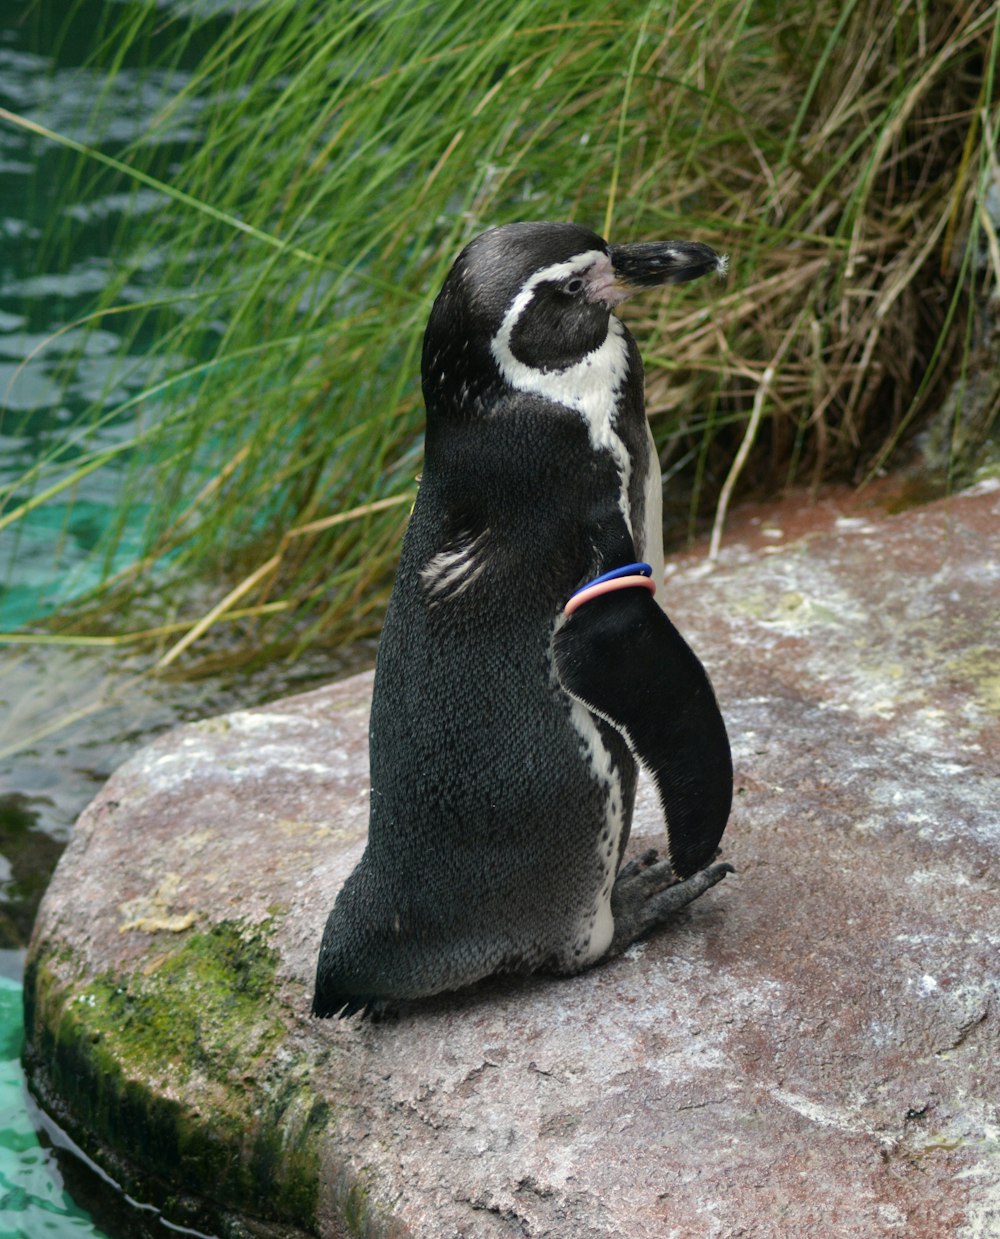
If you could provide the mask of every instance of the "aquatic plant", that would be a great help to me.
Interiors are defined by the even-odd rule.
[[[48,631],[155,647],[158,668],[295,654],[311,643],[341,643],[376,630],[420,469],[419,340],[430,302],[458,248],[483,227],[517,218],[575,218],[617,239],[692,236],[732,255],[728,285],[637,302],[625,312],[646,353],[648,402],[670,492],[679,492],[689,521],[727,503],[736,483],[757,490],[833,477],[865,479],[891,461],[958,372],[975,363],[974,300],[1000,274],[1000,248],[986,196],[997,180],[996,145],[1000,5],[823,0],[808,5],[726,0],[565,6],[537,0],[467,3],[331,4],[291,0],[180,15],[151,3],[125,6],[94,57],[110,82],[164,21],[177,26],[169,64],[194,40],[201,49],[196,69],[141,140],[121,148],[48,131],[9,111],[1,118],[71,150],[71,175],[114,174],[124,189],[161,194],[162,210],[136,218],[113,243],[120,267],[88,322],[96,329],[112,315],[156,364],[156,377],[117,403],[98,400],[74,430],[0,493],[0,528],[69,498],[90,473],[127,462],[118,519],[96,542],[108,579]],[[139,302],[129,295],[130,275],[155,260],[163,293]],[[141,512],[140,551],[117,573],[121,538]],[[100,432],[112,422],[120,431],[110,446]]]

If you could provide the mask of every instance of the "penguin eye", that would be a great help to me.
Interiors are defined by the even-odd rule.
[[[585,284],[584,280],[578,276],[574,276],[567,280],[562,286],[562,291],[567,294],[575,296],[583,291]]]

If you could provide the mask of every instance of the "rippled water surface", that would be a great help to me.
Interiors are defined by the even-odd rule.
[[[0,1106],[0,1239],[82,1236],[141,1239],[181,1232],[140,1202],[130,1202],[94,1168],[69,1151],[66,1138],[27,1096],[18,1057],[22,1040],[20,967],[36,907],[78,815],[113,770],[149,738],[178,722],[254,705],[309,688],[374,661],[373,643],[349,650],[337,664],[320,652],[286,665],[187,683],[142,676],[139,660],[110,649],[82,650],[63,645],[17,645],[2,637],[94,585],[102,573],[128,564],[139,550],[146,511],[141,499],[120,503],[129,468],[125,452],[111,466],[80,474],[72,488],[31,510],[45,489],[86,463],[88,451],[116,448],[135,431],[137,416],[154,421],[163,412],[148,398],[140,410],[120,407],[159,377],[147,359],[151,330],[127,313],[106,316],[85,336],[77,324],[110,284],[115,304],[128,307],[157,296],[187,292],[166,286],[168,258],[146,242],[143,224],[162,208],[163,198],[94,163],[85,171],[59,145],[0,116],[0,518],[27,503],[28,517],[0,530]],[[215,15],[169,72],[126,60],[110,84],[87,64],[111,21],[134,17],[140,8],[128,0],[1,0],[0,5],[0,108],[127,161],[131,143],[149,143],[149,122],[185,83],[204,51],[225,34],[229,8],[218,0],[198,0]],[[162,176],[197,137],[203,101],[193,96],[155,131]],[[147,61],[154,61],[174,19],[183,19],[191,0],[151,2]],[[185,358],[163,359],[165,369],[180,369]],[[156,603],[167,615],[173,600]]]
[[[21,985],[13,979],[0,976],[0,1236],[6,1239],[103,1239],[105,1232],[96,1227],[89,1213],[72,1199],[65,1188],[62,1174],[52,1147],[43,1147],[26,1105],[25,1085],[19,1057],[22,1043]]]
[[[114,655],[0,643],[0,1165],[0,1239],[167,1235],[164,1221],[124,1202],[115,1189],[55,1147],[67,1143],[27,1098],[19,1058],[22,1036],[20,961],[37,903],[78,814],[113,768],[147,737],[177,721],[291,691],[291,684],[272,679],[266,686],[151,686],[134,680],[134,669]],[[150,340],[129,330],[128,315],[108,317],[86,337],[74,323],[91,310],[96,295],[112,280],[122,284],[115,300],[128,306],[161,291],[162,255],[121,248],[123,223],[140,224],[163,206],[160,196],[97,167],[80,177],[72,173],[73,160],[56,144],[0,117],[0,486],[20,483],[0,506],[0,518],[85,461],[85,452],[115,446],[133,432],[135,413],[116,410],[153,377],[144,356]],[[117,156],[145,135],[149,118],[181,87],[211,30],[170,73],[126,62],[111,84],[86,65],[109,20],[131,16],[137,6],[104,0],[74,4],[5,0],[0,6],[0,108]],[[101,572],[125,565],[137,553],[145,513],[140,502],[121,514],[118,502],[128,466],[124,456],[119,466],[81,476],[71,491],[0,532],[0,633],[9,632],[95,584]],[[194,99],[161,136],[165,164],[197,136],[198,99]],[[121,515],[121,536],[106,563],[90,554]],[[180,3],[160,3],[157,30],[184,9]]]
[[[123,223],[130,221],[128,237],[136,238],[142,219],[163,208],[163,197],[95,164],[85,175],[61,145],[7,121],[0,126],[0,486],[20,480],[42,461],[43,473],[28,478],[4,505],[6,512],[30,499],[86,460],[86,453],[118,446],[134,430],[135,410],[116,416],[112,412],[151,380],[141,329],[131,338],[129,315],[105,316],[98,329],[85,334],[76,323],[93,309],[95,298],[107,285],[121,283],[115,302],[126,307],[161,291],[162,255],[123,244]],[[110,83],[86,64],[109,16],[124,16],[130,5],[88,2],[78,6],[6,2],[0,9],[0,105],[16,115],[117,157],[146,135],[149,119],[188,79],[183,66],[169,72],[125,65]],[[91,554],[112,523],[128,459],[82,476],[72,490],[0,533],[0,632],[33,619],[60,601],[95,584],[102,571],[129,563],[137,552],[145,512],[138,502],[126,513],[120,540],[106,563]],[[196,137],[197,101],[193,101],[157,139],[165,159]],[[70,10],[76,17],[64,36],[59,27]]]

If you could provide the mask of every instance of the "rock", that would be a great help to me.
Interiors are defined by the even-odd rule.
[[[738,796],[723,850],[738,872],[626,957],[573,979],[513,978],[415,1006],[387,1023],[319,1022],[307,1018],[316,953],[328,907],[362,849],[367,816],[366,722],[370,674],[291,700],[177,729],[125,763],[82,817],[38,916],[26,978],[28,1065],[35,1090],[85,1147],[140,1197],[163,1202],[172,1220],[225,1234],[700,1239],[745,1235],[987,1239],[1000,1233],[1000,782],[999,485],[985,484],[956,498],[896,516],[782,508],[744,523],[713,570],[692,554],[668,565],[666,605],[712,672],[734,744]],[[657,814],[644,788],[630,850],[657,844]]]

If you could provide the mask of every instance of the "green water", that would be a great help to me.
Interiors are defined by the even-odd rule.
[[[216,685],[182,689],[122,687],[133,669],[110,656],[0,645],[0,1108],[0,1239],[56,1237],[138,1239],[177,1230],[153,1211],[127,1199],[74,1148],[28,1096],[19,1059],[23,1036],[20,964],[35,908],[77,816],[113,768],[146,739],[174,723],[237,703]],[[0,121],[0,487],[18,480],[42,459],[61,459],[71,467],[85,449],[112,446],[131,431],[127,422],[100,416],[149,382],[142,335],[127,336],[124,318],[112,319],[86,338],[71,325],[91,309],[96,295],[125,259],[120,238],[161,206],[156,193],[138,192],[103,172],[74,178],[71,161],[59,147],[10,122]],[[168,71],[137,63],[123,65],[99,118],[92,107],[107,83],[88,63],[111,21],[149,12],[151,63],[184,3],[137,6],[127,0],[0,0],[0,107],[117,156],[142,137],[150,115],[181,87],[205,40],[193,42],[185,59]],[[0,535],[0,633],[27,623],[96,583],[101,572],[123,566],[139,551],[144,512],[139,504],[128,512],[111,560],[92,554],[118,515],[118,500],[128,463],[82,479],[63,503],[48,504]],[[122,302],[139,301],[159,291],[161,262],[151,253],[122,290]],[[197,133],[188,114],[164,146],[164,159],[176,158]],[[0,500],[6,512],[46,486],[46,477]],[[74,441],[80,418],[101,419],[78,445]]]
[[[0,120],[0,489],[0,513],[12,511],[73,473],[90,453],[117,449],[132,437],[138,414],[114,411],[157,378],[146,358],[152,327],[124,312],[104,317],[95,330],[84,332],[78,324],[91,312],[103,287],[115,286],[117,305],[127,307],[174,292],[163,279],[167,256],[142,245],[143,223],[164,208],[165,198],[92,161],[81,174],[78,156],[12,120]],[[150,119],[189,82],[191,67],[225,23],[225,15],[199,33],[170,68],[157,67],[183,25],[184,3],[142,4],[86,0],[70,5],[53,0],[1,0],[0,5],[0,106],[14,115],[119,158],[139,143],[153,152],[165,171],[198,139],[196,98],[177,110],[176,124],[149,137]],[[141,554],[148,508],[138,501],[122,512],[119,500],[130,462],[126,452],[0,532],[0,633],[21,626],[88,589]],[[148,63],[126,61],[110,80],[92,61],[114,21],[145,22]],[[159,410],[147,406],[141,416],[155,421]]]
[[[338,662],[323,653],[192,683],[140,676],[141,661],[133,654],[0,642],[0,1043],[3,1059],[0,1141],[0,1239],[85,1236],[101,1239],[162,1239],[166,1233],[191,1234],[143,1203],[130,1200],[62,1134],[28,1096],[18,1058],[23,1035],[19,965],[40,897],[79,814],[115,768],[151,737],[181,722],[255,705],[310,688],[374,661],[373,643],[347,651]],[[72,467],[87,449],[113,447],[131,434],[133,424],[114,409],[153,379],[144,356],[150,339],[128,331],[127,314],[107,319],[87,338],[71,325],[91,310],[98,292],[128,263],[128,241],[161,206],[161,198],[96,168],[77,179],[65,151],[19,126],[0,120],[0,488],[13,483],[15,493],[0,497],[0,515],[45,489],[59,469],[25,486],[24,476],[42,459]],[[227,32],[228,7],[217,0],[197,0],[213,17],[170,70],[148,68],[191,7],[190,0],[160,0],[144,5],[122,0],[0,0],[0,107],[119,157],[145,138],[148,119],[187,82],[199,55]],[[85,476],[63,499],[46,503],[0,534],[0,634],[29,623],[96,584],[102,572],[124,567],[141,548],[145,512],[140,502],[120,511],[129,462]],[[92,106],[108,85],[89,63],[109,20],[137,19],[143,13],[148,25],[147,60],[120,66],[99,117]],[[117,300],[137,303],[165,292],[166,256],[144,250]],[[157,148],[166,169],[198,136],[199,101],[193,98]],[[113,527],[117,535],[110,555],[96,554]]]
[[[16,980],[0,976],[0,1239],[105,1239],[105,1232],[97,1228],[89,1213],[71,1199],[64,1186],[61,1172],[52,1148],[43,1147],[26,1105],[25,1083],[20,1061],[23,1036],[21,986]]]

